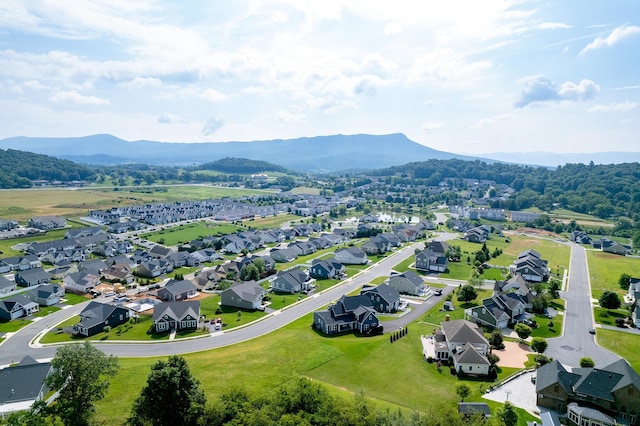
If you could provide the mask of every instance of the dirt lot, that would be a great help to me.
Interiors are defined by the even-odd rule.
[[[525,363],[527,360],[527,355],[533,353],[527,345],[514,342],[504,342],[506,348],[502,350],[493,350],[493,353],[500,358],[498,365],[504,367],[523,368]]]

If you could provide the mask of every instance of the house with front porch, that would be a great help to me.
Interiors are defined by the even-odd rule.
[[[360,294],[369,298],[374,309],[380,313],[390,313],[395,312],[399,309],[400,303],[400,294],[397,290],[384,283],[377,286],[364,286],[361,290]]]
[[[100,276],[93,273],[88,272],[84,271],[79,271],[66,275],[63,279],[63,283],[66,290],[85,294],[92,290],[100,284]]]
[[[62,286],[55,284],[48,285],[44,284],[46,285],[41,285],[25,293],[25,296],[40,306],[51,306],[60,303],[65,294],[65,290]]]
[[[363,334],[368,334],[379,329],[380,323],[369,297],[363,295],[353,296],[349,296],[343,295],[336,303],[331,305],[325,310],[315,311],[314,316],[313,327],[325,334],[330,335],[354,331]]]
[[[177,302],[165,302],[155,305],[154,309],[153,318],[154,328],[156,333],[170,332],[173,331],[179,332],[185,330],[192,330],[197,329],[200,316],[200,301],[179,301]]]
[[[22,317],[31,315],[39,311],[39,305],[22,294],[17,294],[1,300],[0,301],[0,319],[8,321],[14,320]]]
[[[442,253],[438,253],[428,248],[415,254],[415,266],[416,270],[427,272],[446,272],[448,265],[448,259],[446,255]]]
[[[15,280],[18,285],[25,287],[30,287],[51,282],[51,276],[44,269],[40,268],[35,268],[16,272],[15,276]]]
[[[285,271],[278,272],[275,277],[271,279],[271,288],[274,292],[281,293],[288,293],[292,294],[301,292],[302,291],[309,291],[315,283],[315,279],[311,278],[308,274],[299,267],[296,267]]]
[[[8,294],[16,290],[17,286],[15,282],[10,280],[9,280],[3,276],[0,275],[0,296]]]
[[[536,251],[531,249],[530,250],[524,251],[519,254],[517,258],[510,267],[510,273],[514,276],[518,274],[522,276],[527,282],[541,282],[546,281],[549,276],[550,271],[548,267],[548,261],[541,258],[541,254]]]
[[[471,322],[464,320],[454,320],[452,321],[446,321],[441,323],[441,328],[436,331],[433,337],[434,341],[435,357],[436,360],[447,360],[452,359],[456,371],[472,375],[486,375],[489,373],[490,363],[486,356],[489,349],[489,343],[484,336],[481,328]]]
[[[80,322],[72,326],[75,334],[84,337],[89,337],[103,331],[106,326],[113,328],[128,322],[130,316],[129,309],[116,305],[91,301],[80,313]]]

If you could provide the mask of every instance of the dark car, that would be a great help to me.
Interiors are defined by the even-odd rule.
[[[595,335],[596,333],[595,329],[593,328],[591,328],[588,330],[590,334]]]

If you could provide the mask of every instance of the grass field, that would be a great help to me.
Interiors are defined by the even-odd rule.
[[[233,346],[200,353],[184,355],[193,373],[199,380],[208,398],[213,399],[229,388],[229,384],[245,388],[253,395],[268,395],[276,387],[302,376],[351,393],[361,392],[384,404],[424,412],[454,406],[458,399],[454,388],[460,381],[445,368],[438,372],[435,365],[423,361],[419,334],[431,333],[431,326],[417,324],[409,327],[409,334],[391,345],[387,335],[370,338],[347,335],[329,338],[320,335],[309,327],[313,317],[308,315],[286,327],[259,338]],[[117,377],[111,380],[112,385],[105,399],[97,403],[97,422],[121,425],[129,413],[133,399],[137,396],[156,358],[127,359],[120,359],[121,368]],[[481,396],[480,382],[470,382],[472,393],[470,400],[478,400]],[[504,369],[499,376],[511,374],[514,369]],[[485,382],[484,389],[490,384]]]
[[[263,229],[268,228],[280,227],[283,223],[292,221],[299,223],[300,219],[300,216],[289,214],[280,214],[282,215],[263,217],[265,218],[255,218],[238,222],[242,225],[247,227]]]
[[[265,194],[267,191],[197,185],[178,185],[163,187],[143,187],[129,189],[125,188],[102,188],[98,187],[85,189],[36,189],[3,191],[0,200],[0,217],[14,219],[24,223],[31,217],[45,215],[56,215],[74,217],[85,216],[89,210],[98,209],[106,209],[119,206],[152,203],[210,199]]]
[[[640,351],[638,351],[638,347],[639,337],[636,335],[619,331],[608,330],[604,329],[598,329],[596,336],[598,343],[605,348],[614,352],[627,360],[632,367],[637,371],[640,371]],[[595,366],[598,367],[605,367],[603,366]]]
[[[621,297],[625,292],[618,284],[618,279],[622,273],[626,273],[634,277],[640,277],[640,259],[605,253],[600,251],[588,250],[587,255],[591,285],[592,297],[598,299],[605,290],[617,291]]]
[[[19,330],[32,322],[30,320],[22,319],[17,319],[10,321],[0,321],[0,333],[6,333],[15,332]]]
[[[195,222],[173,227],[167,227],[166,229],[150,233],[140,235],[146,239],[157,243],[162,240],[164,241],[163,245],[168,246],[173,246],[185,243],[198,238],[213,235],[218,235],[234,233],[239,230],[244,230],[244,228],[229,224],[215,224],[204,222]]]

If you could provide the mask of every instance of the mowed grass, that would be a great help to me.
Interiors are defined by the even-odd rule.
[[[169,227],[160,231],[150,233],[142,234],[143,238],[157,243],[162,239],[165,246],[172,246],[185,243],[198,238],[213,235],[218,235],[234,233],[240,230],[244,230],[244,228],[229,224],[215,224],[203,222],[196,222],[173,227]]]
[[[261,229],[268,228],[279,228],[283,223],[288,222],[299,222],[300,217],[292,214],[279,214],[281,215],[264,217],[250,219],[239,222],[241,225],[253,228],[257,228]]]
[[[421,412],[427,412],[453,406],[459,399],[454,390],[459,381],[446,367],[437,373],[435,364],[428,364],[423,359],[419,335],[431,333],[432,327],[418,324],[409,326],[409,334],[393,344],[389,343],[389,335],[368,338],[346,335],[330,338],[321,335],[310,328],[312,318],[310,314],[284,328],[253,340],[228,347],[199,353],[183,355],[193,373],[200,382],[208,399],[213,400],[231,387],[240,386],[255,396],[272,394],[280,386],[302,376],[354,393],[361,392],[378,400]],[[161,358],[120,358],[120,373],[111,382],[111,388],[105,399],[97,403],[97,422],[104,424],[122,424],[130,412],[132,403],[144,385],[152,364]],[[480,398],[481,394],[477,382],[471,382],[472,398]],[[501,376],[511,373],[511,370],[503,370]]]
[[[622,297],[626,291],[621,289],[618,283],[621,274],[626,273],[633,277],[640,277],[640,259],[626,256],[622,256],[593,250],[587,250],[587,257],[591,285],[592,297],[598,299],[605,290],[615,291]]]
[[[638,345],[640,342],[640,336],[624,332],[604,329],[598,329],[596,336],[598,343],[605,348],[610,350],[628,361],[631,366],[637,371],[640,371],[640,351],[638,351]]]
[[[15,332],[19,330],[32,322],[25,319],[16,319],[11,321],[0,321],[0,334],[4,333],[8,333]]]

